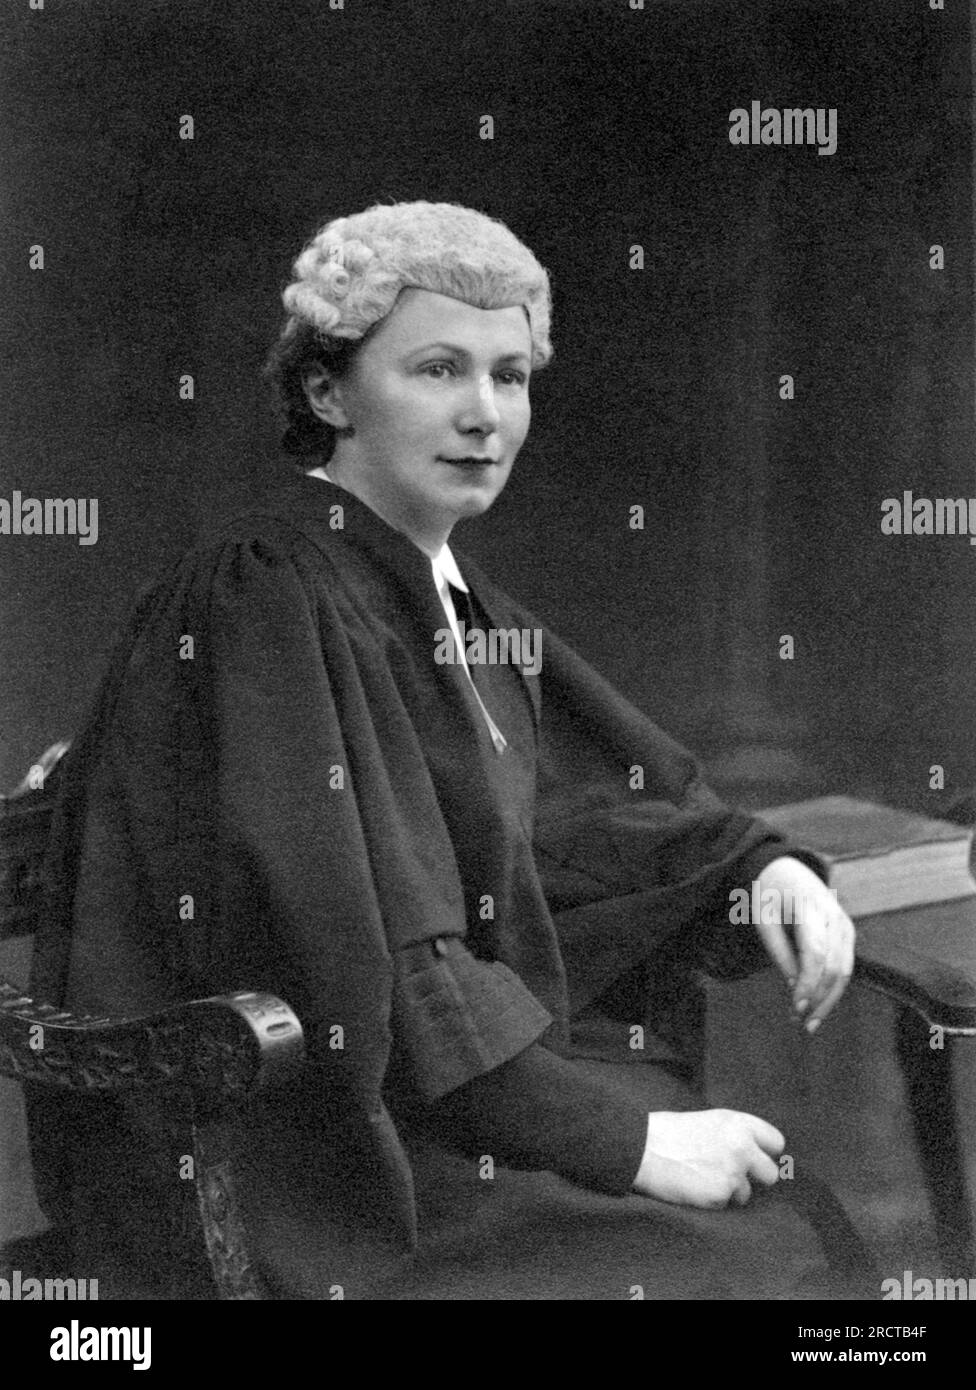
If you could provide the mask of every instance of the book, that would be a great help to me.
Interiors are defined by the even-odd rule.
[[[838,794],[762,810],[757,814],[796,845],[815,854],[824,869],[829,887],[836,890],[840,904],[851,917],[867,916],[926,904],[946,902],[976,894],[976,883],[970,870],[973,828]]]

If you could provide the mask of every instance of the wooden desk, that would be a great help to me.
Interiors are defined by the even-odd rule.
[[[703,1084],[709,1104],[757,1113],[781,1128],[797,1165],[810,1161],[845,1204],[856,1225],[880,1256],[885,1277],[909,1268],[928,1277],[976,1277],[976,899],[858,919],[858,961],[851,986],[817,1035],[811,1038],[791,1023],[786,984],[774,968],[738,984],[707,981]]]

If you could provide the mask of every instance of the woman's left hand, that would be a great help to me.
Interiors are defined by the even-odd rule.
[[[794,1012],[808,1032],[814,1033],[846,989],[854,966],[855,926],[821,879],[801,861],[785,856],[770,862],[757,878],[760,910],[754,924],[769,954],[791,985]],[[793,943],[783,927],[792,923]]]

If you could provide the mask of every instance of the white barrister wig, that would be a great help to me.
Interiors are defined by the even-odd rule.
[[[314,328],[320,339],[351,342],[362,338],[373,325],[389,314],[402,288],[414,287],[444,294],[486,309],[524,304],[530,323],[533,368],[546,365],[552,356],[550,333],[551,302],[549,276],[532,252],[499,220],[457,204],[414,201],[372,206],[361,212],[329,221],[311,240],[294,263],[294,281],[282,292],[289,319],[282,334],[286,338],[300,332],[303,325]]]

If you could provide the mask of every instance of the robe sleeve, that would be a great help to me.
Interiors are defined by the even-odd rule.
[[[426,1125],[445,1144],[471,1156],[489,1154],[498,1163],[522,1170],[549,1170],[580,1186],[612,1196],[623,1196],[631,1191],[642,1160],[646,1139],[648,1110],[604,1080],[589,1076],[579,1065],[556,1054],[541,1044],[533,1044],[517,1057],[472,1080],[440,1100],[425,1116]]]
[[[499,1164],[530,1170],[549,1169],[584,1187],[618,1196],[629,1192],[641,1162],[646,1137],[647,1109],[536,1041],[512,1058],[490,1068],[474,1066],[468,1054],[497,1026],[505,1026],[504,1007],[492,982],[495,973],[511,974],[503,964],[476,960],[459,939],[429,942],[398,954],[394,984],[394,1049],[390,1080],[394,1113],[404,1106],[416,1123],[450,1147],[469,1154],[489,1153]]]
[[[731,891],[748,887],[765,866],[779,856],[793,854],[816,869],[813,857],[794,847],[761,819],[727,807],[705,784],[695,757],[661,730],[554,634],[546,630],[542,646],[539,781],[534,848],[543,886],[559,931],[574,1008],[593,1000],[617,976],[663,945],[721,977],[740,977],[770,963],[754,928],[731,921]]]
[[[732,921],[732,891],[749,887],[764,867],[779,856],[792,855],[823,876],[814,856],[793,845],[761,819],[726,806],[705,783],[695,756],[664,732],[534,614],[498,589],[471,558],[463,555],[463,568],[495,626],[539,631],[541,636],[539,673],[526,676],[537,716],[538,772],[533,852],[542,887],[555,921],[566,971],[571,1012],[586,1007],[623,973],[664,949],[721,977],[738,978],[769,964],[755,928]]]

